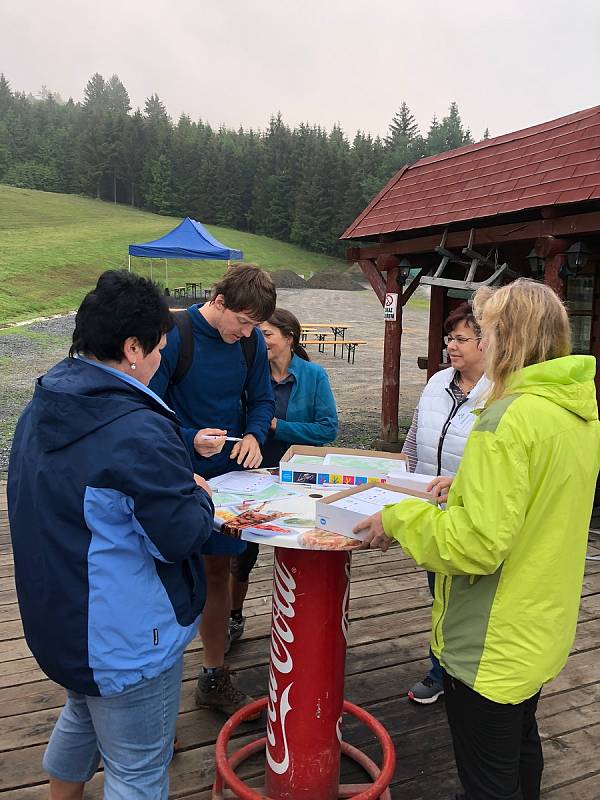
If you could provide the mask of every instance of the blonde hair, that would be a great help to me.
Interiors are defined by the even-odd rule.
[[[493,384],[488,402],[501,398],[505,393],[507,381],[514,372],[531,365],[571,354],[571,329],[566,309],[556,294],[549,286],[530,279],[519,278],[512,283],[497,289],[482,286],[473,297],[473,310],[482,330],[482,335],[487,342],[486,361],[486,374]]]

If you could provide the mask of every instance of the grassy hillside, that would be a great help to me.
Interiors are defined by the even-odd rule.
[[[171,229],[182,220],[143,212],[126,207],[80,197],[0,186],[0,324],[75,309],[84,294],[92,287],[99,273],[106,269],[127,267],[127,248],[129,244],[156,239]],[[266,269],[288,268],[303,274],[339,263],[333,258],[312,253],[276,240],[210,225],[210,232],[226,245],[243,251],[245,261],[255,263]],[[169,286],[179,286],[188,281],[200,282],[209,287],[224,271],[226,262],[169,260]],[[132,270],[150,276],[150,260],[132,258]],[[164,261],[154,260],[153,278],[165,283]]]

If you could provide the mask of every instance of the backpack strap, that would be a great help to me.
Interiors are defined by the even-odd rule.
[[[188,310],[172,312],[172,317],[175,325],[179,331],[180,339],[180,344],[177,362],[174,372],[171,376],[170,383],[176,385],[181,382],[187,373],[193,361],[194,348],[194,344],[192,328],[192,321]]]
[[[194,343],[191,317],[188,310],[172,312],[172,317],[175,325],[179,331],[180,341],[177,363],[174,371],[171,376],[170,383],[176,385],[181,382],[191,367],[194,353]],[[246,386],[249,374],[255,358],[257,345],[256,339],[257,335],[254,330],[250,337],[242,337],[240,343],[246,364],[247,374],[243,392],[246,396]]]
[[[255,328],[250,337],[242,337],[240,342],[247,368],[247,374],[244,389],[245,392],[249,373],[254,361],[256,353],[257,345],[256,339],[257,335]]]

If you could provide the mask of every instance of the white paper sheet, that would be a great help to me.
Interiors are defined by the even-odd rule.
[[[378,512],[387,504],[396,503],[408,498],[415,499],[411,496],[400,492],[394,492],[384,488],[374,487],[374,488],[345,497],[331,503],[332,506],[348,510],[363,516],[369,516]]]
[[[208,481],[209,485],[214,489],[225,492],[230,492],[235,494],[254,495],[272,485],[277,483],[277,477],[269,474],[251,471],[243,471],[234,471],[212,478]]]

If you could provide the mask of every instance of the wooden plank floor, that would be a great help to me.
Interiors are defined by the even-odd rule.
[[[451,745],[442,702],[421,709],[407,701],[406,689],[426,671],[430,606],[424,573],[397,549],[383,556],[375,552],[353,554],[350,643],[347,661],[346,696],[378,717],[387,727],[396,743],[398,763],[391,794],[399,800],[450,800],[457,786]],[[545,754],[544,796],[551,800],[599,800],[600,788],[600,561],[588,561],[576,640],[567,666],[559,678],[545,689],[540,705],[539,718]],[[46,678],[36,665],[23,638],[15,592],[4,484],[0,488],[0,799],[35,800],[48,796],[41,764],[42,753],[64,699],[64,691]],[[202,654],[197,640],[187,650],[178,733],[183,748],[171,765],[171,797],[209,800],[213,771],[213,743],[223,720],[219,716],[193,708],[193,689]],[[254,571],[246,611],[249,617],[244,639],[231,650],[230,663],[243,690],[258,695],[266,694],[270,610],[271,556],[267,548]],[[377,758],[379,753],[370,734],[349,720],[344,729],[346,739]],[[102,772],[98,773],[87,787],[86,798],[102,798]],[[244,768],[250,784],[259,783],[260,763],[258,759]],[[246,725],[237,742],[256,737],[260,725]],[[352,765],[343,765],[344,780],[364,780]],[[590,554],[600,555],[600,537],[591,537]]]

